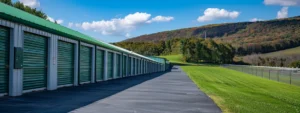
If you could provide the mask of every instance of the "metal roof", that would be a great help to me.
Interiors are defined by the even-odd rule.
[[[0,2],[0,18],[1,18],[14,22],[22,24],[45,31],[58,35],[69,38],[81,41],[103,47],[109,49],[114,50],[119,52],[123,52],[127,54],[138,56],[152,61],[156,61],[154,60],[149,58],[131,51],[115,46],[111,44],[106,43],[95,39],[95,38],[89,36],[63,26],[49,21],[33,15],[24,11],[18,9],[5,4]]]

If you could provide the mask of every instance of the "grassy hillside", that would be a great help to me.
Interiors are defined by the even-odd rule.
[[[225,113],[300,113],[300,87],[274,81],[255,76],[240,72],[228,69],[214,65],[199,65],[193,64],[193,65],[181,62],[182,55],[171,55],[169,56],[160,56],[166,58],[172,62],[184,64],[186,65],[181,65],[181,67],[201,90],[205,92]]]
[[[160,57],[168,59],[170,62],[175,63],[182,63],[182,57],[184,57],[180,54],[176,55],[173,55],[161,56]]]
[[[241,57],[239,57],[235,58],[236,61],[240,61],[239,60],[250,64],[259,65],[265,65],[269,66],[274,62],[273,66],[278,66],[283,67],[281,66],[288,67],[289,67],[291,63],[296,61],[300,61],[300,47],[295,47],[297,48],[293,48],[279,51],[269,53],[261,54],[254,54]],[[268,61],[266,60],[269,59]],[[263,63],[264,62],[266,63]]]
[[[290,56],[299,55],[300,57],[300,47],[295,47],[297,48],[293,48],[279,51],[269,53],[263,54],[262,55],[267,57],[282,56]]]

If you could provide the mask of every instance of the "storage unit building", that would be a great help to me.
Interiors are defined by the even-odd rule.
[[[60,87],[71,86],[76,86],[84,84],[104,81],[132,75],[137,75],[152,72],[155,62],[157,67],[159,64],[164,65],[164,64],[156,60],[110,44],[97,40],[91,37],[57,24],[51,22],[4,4],[0,2],[0,95],[20,96],[24,93],[39,90],[55,90]]]

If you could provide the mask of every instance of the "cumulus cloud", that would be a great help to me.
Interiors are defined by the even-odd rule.
[[[68,22],[68,27],[70,28],[74,26],[74,23],[70,22],[69,24]]]
[[[40,2],[37,0],[19,0],[20,2],[27,6],[34,8],[36,8],[40,6]]]
[[[284,7],[279,11],[277,13],[277,19],[286,18],[288,17],[288,7]]]
[[[264,0],[264,4],[267,5],[273,5],[288,6],[293,6],[300,5],[300,0]]]
[[[240,12],[236,11],[228,11],[224,9],[214,8],[208,8],[204,11],[204,15],[198,17],[198,22],[203,22],[215,20],[220,19],[233,19],[237,18],[240,14]]]
[[[65,21],[61,19],[59,19],[55,20],[54,18],[47,16],[47,20],[52,21],[50,22],[55,22],[55,21],[59,24],[61,24]]]
[[[158,22],[168,22],[174,20],[174,17],[168,16],[157,16],[151,19],[152,20],[147,21],[147,23]]]
[[[251,19],[250,18],[250,22],[264,21],[262,20],[264,19],[255,18]]]
[[[70,22],[69,27],[73,27],[73,26],[81,28],[85,30],[89,30],[101,33],[103,35],[108,35],[123,36],[130,37],[130,32],[136,29],[136,28],[145,24],[149,24],[152,22],[165,22],[170,21],[175,18],[173,18],[160,16],[150,19],[151,18],[151,14],[140,12],[135,12],[137,13],[129,14],[123,18],[115,18],[108,20],[104,20],[88,22],[84,22],[80,24],[78,23],[75,24]]]

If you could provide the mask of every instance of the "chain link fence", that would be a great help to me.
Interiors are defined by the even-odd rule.
[[[293,68],[275,67],[259,66],[255,66],[237,65],[222,65],[223,67],[250,74],[264,78],[277,81],[280,82],[282,82],[294,85],[300,86],[300,69],[298,68]]]

